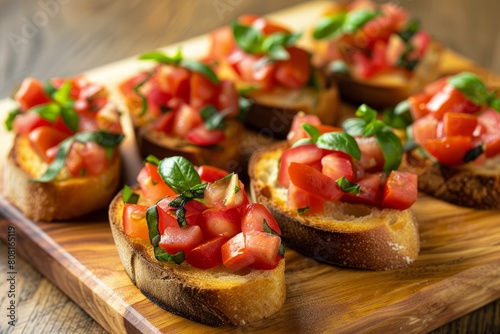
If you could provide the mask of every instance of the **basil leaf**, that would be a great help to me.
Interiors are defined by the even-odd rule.
[[[361,134],[365,137],[373,136],[387,126],[386,125],[384,122],[383,122],[379,120],[373,120],[373,121],[367,124],[366,125],[363,131],[363,134]]]
[[[63,106],[61,109],[61,116],[64,122],[68,127],[71,131],[75,132],[78,131],[79,120],[79,116],[75,110],[71,107]]]
[[[343,176],[336,180],[337,184],[341,190],[345,193],[351,193],[356,195],[360,193],[360,188],[361,188],[360,184],[356,184],[351,182],[344,176]]]
[[[182,59],[183,59],[182,52],[180,49],[172,56],[170,56],[162,52],[156,51],[149,52],[144,54],[140,56],[139,57],[140,60],[151,60],[161,64],[175,65],[179,65]]]
[[[448,82],[461,92],[470,100],[476,104],[481,105],[486,103],[489,101],[491,94],[490,92],[482,80],[475,74],[468,72],[463,72],[449,78]]]
[[[292,147],[296,147],[304,145],[313,144],[316,142],[313,139],[309,138],[302,138],[293,143]]]
[[[252,54],[257,54],[262,52],[262,46],[264,38],[263,34],[258,30],[250,26],[239,25],[236,21],[232,25],[233,35],[237,44],[241,49],[247,53]]]
[[[129,186],[125,185],[124,186],[122,196],[123,202],[127,204],[137,204],[137,203],[139,199],[139,194],[136,193],[132,191],[132,190]]]
[[[342,126],[346,132],[347,133],[352,136],[361,136],[367,123],[364,119],[356,118],[350,118],[346,120],[345,120]]]
[[[308,207],[304,207],[306,208],[301,208],[297,209],[298,214],[301,215],[305,214],[306,212],[310,210],[310,208]]]
[[[343,23],[342,28],[343,32],[350,34],[357,32],[360,29],[368,22],[382,14],[381,12],[376,12],[364,9],[359,10],[355,11],[348,14]]]
[[[61,114],[61,106],[55,103],[48,103],[46,104],[40,105],[35,107],[30,110],[37,113],[41,116],[41,117],[51,122],[55,122],[60,114]]]
[[[345,21],[347,14],[344,12],[337,15],[328,17],[321,19],[315,27],[313,33],[313,38],[317,40],[334,38],[342,32],[342,27]]]
[[[74,137],[76,141],[83,142],[87,142],[91,141],[103,147],[115,147],[119,145],[124,138],[124,134],[117,134],[111,133],[101,130],[93,132],[83,132],[77,133]]]
[[[159,222],[158,215],[157,206],[155,205],[149,208],[146,213],[146,219],[148,227],[150,243],[153,246],[155,258],[160,261],[173,261],[178,264],[181,264],[185,259],[183,251],[177,253],[173,255],[169,254],[163,249],[158,245],[161,240],[161,235],[158,229]]]
[[[287,60],[291,57],[290,56],[287,50],[284,48],[280,46],[278,46],[271,49],[267,52],[268,58],[269,59],[273,61],[283,60]]]
[[[285,253],[285,245],[283,241],[280,244],[278,251],[278,255],[281,255],[279,256],[284,257]]]
[[[397,170],[402,160],[403,148],[400,140],[398,136],[393,133],[387,126],[385,129],[376,133],[376,137],[379,144],[382,150],[383,155],[385,160],[384,167],[384,173],[389,174],[391,170]]]
[[[361,104],[358,108],[355,113],[356,116],[361,117],[368,123],[374,121],[377,117],[377,111],[374,109],[365,104]]]
[[[52,84],[49,79],[44,82],[44,91],[48,97],[49,96],[52,97],[53,95],[57,90]]]
[[[20,110],[21,109],[14,109],[9,112],[7,117],[4,123],[8,131],[11,131],[13,128],[13,122],[14,120],[17,116],[18,115],[22,113]]]
[[[408,43],[411,39],[420,28],[420,22],[417,20],[414,19],[410,20],[405,28],[405,29],[398,33],[398,34],[404,42]]]
[[[223,121],[226,116],[232,112],[232,110],[228,109],[219,112],[215,107],[211,105],[207,105],[200,112],[205,124],[206,128],[209,130],[219,129],[223,129],[226,127]]]
[[[494,96],[489,101],[490,106],[498,112],[500,112],[500,97]]]
[[[316,142],[320,136],[321,134],[321,132],[314,126],[310,124],[306,123],[302,123],[302,127],[306,132],[306,133],[310,135],[314,143],[315,142]]]
[[[262,43],[261,50],[268,55],[271,60],[287,60],[290,56],[288,52],[284,47],[295,44],[300,37],[301,37],[301,33],[292,34],[288,33],[279,32],[271,34],[265,37]]]
[[[190,189],[195,186],[201,183],[200,176],[194,168],[193,164],[185,158],[180,156],[174,156],[161,160],[159,166],[158,171],[163,181],[174,191],[179,194]]]
[[[384,111],[382,115],[382,119],[384,123],[393,128],[404,129],[408,126],[413,123],[413,119],[411,114],[408,100],[404,100],[398,104],[395,108],[389,108]]]
[[[148,106],[147,103],[147,99],[145,95],[140,92],[140,88],[147,82],[149,81],[156,71],[149,71],[145,78],[133,87],[133,91],[141,98],[141,111],[139,115],[140,116],[144,116],[147,111]]]
[[[357,143],[355,139],[350,135],[346,133],[340,132],[330,132],[321,135],[317,140],[316,145],[320,148],[341,151],[348,154],[357,160],[360,160],[361,156],[361,152]]]
[[[66,80],[57,91],[53,93],[53,96],[54,100],[58,102],[59,104],[64,105],[71,101],[70,96],[72,86],[70,82]]]
[[[253,105],[253,101],[251,99],[241,96],[239,96],[238,103],[239,108],[239,112],[235,119],[237,119],[243,121],[247,119],[248,113]]]
[[[145,161],[150,163],[156,166],[158,166],[160,162],[160,161],[156,156],[152,155],[148,155],[145,160]]]
[[[263,219],[263,231],[270,234],[274,235],[279,236],[279,235],[276,231],[272,230],[268,224],[267,223],[266,219]]]
[[[187,59],[180,61],[180,65],[185,68],[191,71],[200,73],[206,77],[215,84],[219,84],[219,80],[217,76],[213,70],[210,66],[204,63],[198,61],[192,60],[185,60]]]

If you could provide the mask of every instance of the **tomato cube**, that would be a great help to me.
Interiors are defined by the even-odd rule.
[[[237,271],[247,267],[252,264],[255,260],[253,254],[249,252],[247,246],[245,242],[245,235],[241,232],[232,238],[222,245],[221,250],[222,260],[224,265],[228,268],[232,270]]]
[[[280,235],[281,234],[281,230],[277,222],[273,216],[263,204],[257,203],[251,203],[246,206],[242,213],[241,225],[241,229],[243,232],[256,231],[264,231],[264,220],[265,220],[270,229]]]
[[[237,208],[232,208],[227,210],[215,209],[208,209],[203,212],[200,219],[199,224],[204,234],[208,237],[224,236],[228,237],[232,237],[240,232],[241,221],[240,214]]]
[[[188,252],[201,243],[204,239],[202,231],[200,227],[196,225],[190,225],[183,227],[167,226],[161,236],[161,239],[158,245],[162,248],[168,253],[173,255],[181,251]]]
[[[248,201],[244,188],[244,186],[238,178],[238,174],[232,174],[231,177],[215,182],[206,187],[204,191],[204,200],[207,207],[223,209],[227,209],[240,206],[244,204]]]
[[[197,268],[204,269],[209,269],[217,266],[222,264],[221,246],[230,238],[223,236],[217,236],[202,243],[194,248],[190,251],[185,254],[185,258],[188,263],[193,266]]]
[[[314,144],[308,144],[290,148],[284,151],[281,157],[279,169],[278,182],[281,186],[288,187],[290,180],[288,173],[289,164],[293,162],[304,164],[311,164],[321,159],[323,155],[323,150],[319,148]]]
[[[280,259],[278,252],[281,243],[281,239],[280,237],[269,233],[257,231],[250,231],[245,233],[244,233],[246,249],[254,257],[254,262],[250,264],[250,267],[257,269],[262,269],[266,270],[275,268],[277,265]]]
[[[471,137],[461,136],[454,136],[438,139],[428,140],[424,145],[425,149],[432,155],[441,163],[447,165],[457,165],[462,164],[466,153],[472,148],[472,141]]]
[[[28,134],[28,138],[32,146],[35,150],[42,158],[44,161],[48,162],[49,158],[47,154],[47,150],[59,144],[68,137],[68,135],[52,127],[46,126],[42,126],[33,130]]]
[[[45,94],[43,85],[37,80],[33,78],[25,78],[22,82],[19,88],[15,94],[14,98],[18,104],[21,110],[25,111],[34,106],[44,104],[50,102],[51,99]]]
[[[452,112],[447,112],[443,117],[444,132],[444,136],[472,136],[475,130],[478,123],[477,117],[469,114]]]
[[[146,220],[146,212],[149,207],[141,205],[135,204],[126,204],[124,205],[124,209],[122,217],[123,226],[123,230],[125,234],[132,238],[138,238],[146,240],[150,239],[149,238],[149,232]]]
[[[322,169],[322,173],[327,176],[335,180],[345,176],[349,181],[354,182],[356,178],[356,172],[353,164],[352,157],[345,153],[340,151],[335,151],[321,158]]]
[[[342,196],[342,200],[348,202],[365,204],[373,206],[379,206],[381,201],[381,173],[367,173],[363,178],[357,181],[360,186],[360,191],[358,194],[346,193]]]
[[[158,169],[156,165],[146,162],[146,163],[139,173],[137,179],[142,193],[145,197],[154,201],[157,201],[166,196],[172,196],[176,193],[163,181],[158,173]]]
[[[294,116],[290,130],[286,139],[292,144],[298,140],[304,138],[308,138],[307,132],[303,129],[302,124],[304,123],[316,126],[316,127],[321,125],[321,121],[317,115],[306,114],[302,113],[298,113],[298,114]]]
[[[384,187],[381,206],[385,208],[392,208],[400,210],[405,210],[412,206],[417,199],[418,194],[417,179],[417,175],[412,173],[404,172],[392,171],[389,176]]]
[[[215,167],[206,165],[202,165],[197,168],[198,175],[199,174],[202,181],[205,182],[209,182],[211,183],[216,181],[222,178],[227,175],[228,175],[228,172],[222,169]]]
[[[288,171],[291,182],[295,185],[326,200],[333,201],[337,201],[342,197],[343,193],[334,180],[311,167],[303,164],[292,162],[289,166]]]

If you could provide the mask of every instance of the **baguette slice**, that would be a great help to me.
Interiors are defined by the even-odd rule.
[[[101,208],[108,206],[119,185],[121,163],[119,154],[115,154],[110,166],[99,176],[92,176],[72,177],[63,169],[59,176],[53,181],[48,183],[32,182],[31,179],[39,177],[47,168],[47,164],[43,160],[32,148],[27,137],[16,136],[13,147],[10,152],[4,169],[3,192],[5,197],[23,212],[25,216],[36,221],[42,221],[65,220],[79,217]]]
[[[439,199],[443,200],[456,205],[478,209],[489,210],[496,210],[500,209],[500,157],[487,160],[485,165],[481,166],[471,163],[461,166],[450,167],[424,158],[416,152],[408,153],[404,162],[403,168],[418,175],[418,186],[419,190]]]
[[[417,257],[420,247],[418,224],[411,210],[379,209],[359,204],[325,202],[325,213],[310,215],[301,215],[287,207],[287,189],[277,185],[278,162],[284,150],[289,147],[287,142],[281,142],[255,153],[250,162],[249,171],[251,182],[250,188],[253,200],[264,204],[276,218],[280,225],[282,232],[282,237],[289,246],[320,261],[337,265],[372,270],[388,270],[408,267]]]
[[[284,278],[285,260],[281,260],[276,268],[272,270],[259,270],[251,269],[236,273],[219,267],[207,270],[197,269],[184,262],[180,265],[170,262],[160,262],[155,259],[152,246],[146,241],[130,238],[122,230],[123,201],[121,192],[112,201],[109,211],[109,218],[113,236],[123,265],[129,277],[145,296],[163,308],[174,314],[211,326],[220,326],[227,323],[241,325],[266,318],[277,312],[283,305],[286,295],[285,276]]]

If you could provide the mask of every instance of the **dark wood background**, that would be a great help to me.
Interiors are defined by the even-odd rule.
[[[26,76],[45,78],[56,76],[69,76],[159,47],[205,33],[230,21],[242,13],[265,14],[304,1],[296,0],[253,1],[247,0],[207,0],[179,1],[169,0],[131,1],[93,0],[82,1],[72,0],[0,0],[0,98],[6,97],[12,88]],[[425,28],[448,47],[472,59],[481,65],[495,72],[500,73],[500,31],[497,18],[500,7],[498,0],[418,0],[401,0],[392,2],[405,6],[415,16],[420,18]],[[29,262],[18,258],[18,323],[16,327],[7,327],[4,312],[0,312],[0,332],[39,333],[104,333],[103,329],[53,285],[30,266]],[[496,301],[439,329],[433,333],[500,333],[500,301]],[[8,302],[6,295],[8,287],[4,277],[7,271],[6,246],[0,242],[0,309],[5,310]]]

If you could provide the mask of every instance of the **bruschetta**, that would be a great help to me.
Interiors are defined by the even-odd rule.
[[[402,103],[413,122],[408,128],[408,150],[405,167],[419,175],[418,189],[437,198],[457,205],[479,209],[500,209],[500,100],[496,91],[487,87],[483,80],[473,73],[464,72],[453,76],[443,78],[425,87],[422,93],[413,95]],[[401,108],[401,117],[405,109]]]
[[[115,197],[110,207],[109,215],[112,232],[123,265],[129,277],[143,294],[170,312],[212,326],[227,324],[241,325],[271,316],[279,310],[284,302],[286,292],[284,274],[284,248],[280,236],[280,227],[274,218],[262,204],[249,203],[243,184],[236,175],[210,166],[195,167],[183,157],[177,156],[160,160],[150,157],[138,176],[138,187],[125,189]]]
[[[422,30],[418,21],[410,18],[408,13],[401,7],[391,3],[377,4],[368,0],[358,0],[343,5],[334,3],[314,27],[313,34],[314,63],[323,68],[327,75],[337,80],[342,97],[356,103],[366,103],[377,108],[392,107],[437,78],[441,51],[441,46]]]
[[[230,25],[214,30],[210,35],[210,46],[206,60],[217,63],[216,68],[220,76],[236,82],[238,87],[253,103],[244,123],[257,130],[265,129],[271,131],[273,135],[282,138],[286,136],[290,128],[293,117],[297,112],[302,111],[308,114],[315,114],[326,124],[333,124],[339,112],[339,100],[337,88],[334,82],[329,81],[322,73],[312,66],[310,53],[304,49],[296,45],[297,40],[301,37],[301,33],[293,33],[287,28],[264,18],[253,15],[243,15]]]
[[[157,65],[128,79],[120,85],[120,90],[130,113],[140,151],[143,157],[150,155],[161,157],[181,155],[198,165],[207,164],[227,169],[231,166],[239,166],[243,157],[238,149],[243,135],[243,125],[239,119],[247,107],[240,103],[240,98],[234,84],[227,80],[220,80],[209,65],[196,61],[184,59],[180,51],[172,56],[154,51],[141,56],[140,59],[154,61]]]
[[[345,127],[351,135],[338,128],[322,125],[318,119],[310,115],[300,115],[296,117],[288,141],[281,142],[256,152],[250,162],[251,193],[254,200],[265,205],[276,218],[280,225],[283,238],[289,246],[320,261],[341,266],[373,270],[387,270],[408,267],[417,257],[420,248],[418,224],[410,208],[417,198],[417,175],[410,173],[397,171],[402,157],[402,144],[391,129],[376,119],[376,111],[364,105],[357,111],[364,118],[349,120]]]
[[[106,90],[102,85],[87,82],[85,78],[80,76],[70,79],[54,78],[43,83],[33,78],[28,78],[23,81],[13,95],[18,107],[10,112],[5,122],[7,129],[15,132],[14,144],[8,156],[4,171],[3,192],[6,198],[29,218],[38,221],[66,220],[79,217],[98,209],[108,206],[117,189],[120,179],[120,159],[118,147],[123,137],[119,114],[115,106],[108,101]]]

